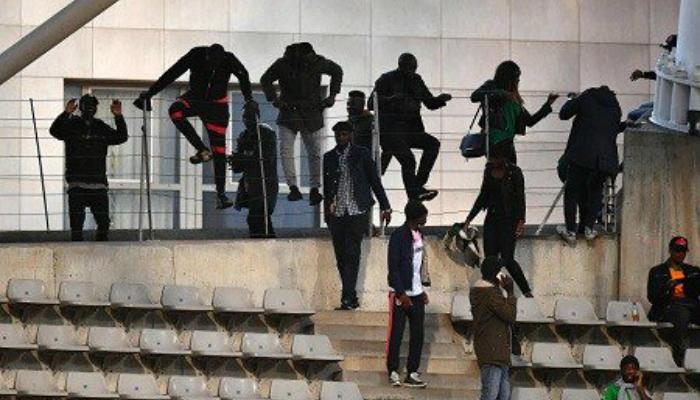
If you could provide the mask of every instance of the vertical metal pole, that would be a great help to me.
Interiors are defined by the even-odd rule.
[[[265,230],[265,235],[269,237],[269,221],[268,202],[266,182],[266,174],[264,164],[263,149],[262,142],[262,138],[259,125],[260,123],[258,115],[256,113],[256,128],[258,143],[259,159],[259,163],[261,174],[262,183],[263,203],[264,216]]]
[[[484,102],[484,107],[485,127],[484,129],[485,133],[486,161],[488,163],[490,155],[490,134],[489,113],[490,109],[489,108],[489,104],[488,95],[485,95]]]
[[[35,139],[39,168],[43,201],[45,216],[46,231],[49,232],[49,219],[47,201],[45,185],[45,181],[43,169],[43,165],[41,153],[37,126],[36,121],[34,103],[33,98],[29,98],[30,104]]]
[[[144,114],[143,147],[145,169],[146,197],[147,203],[148,229],[148,238],[153,241],[153,227],[152,214],[151,191],[151,184],[150,161],[151,163],[149,148],[149,142],[151,135],[151,123],[150,112],[147,110],[151,107],[144,107]]]
[[[143,206],[144,184],[144,155],[143,142],[142,145],[140,159],[140,164],[139,187],[139,198],[138,221],[138,238],[139,242],[143,241]],[[142,131],[145,135],[146,126],[145,125],[147,117],[146,112],[146,105],[144,105],[143,116],[143,120]]]
[[[565,190],[565,186],[563,186],[555,198],[553,202],[535,233],[536,236],[540,235],[544,227],[551,215],[554,209],[563,195]]]
[[[375,89],[373,96],[374,122],[372,133],[372,155],[377,169],[377,173],[381,178],[382,169],[380,139],[380,132],[379,111],[380,113],[379,104],[379,95]],[[381,208],[380,211],[380,236],[385,236],[385,228],[381,216]],[[370,235],[372,228],[372,218],[371,217],[369,223]],[[372,210],[370,215],[373,214]]]

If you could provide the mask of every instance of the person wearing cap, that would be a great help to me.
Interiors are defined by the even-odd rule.
[[[652,400],[645,387],[644,377],[640,369],[640,364],[638,359],[632,355],[627,355],[621,359],[620,366],[620,378],[607,386],[602,395],[602,400],[616,400],[620,399],[631,400]]]
[[[114,117],[115,129],[95,117],[99,103],[96,97],[86,94],[80,98],[79,104],[74,98],[68,101],[64,110],[52,124],[49,131],[51,135],[65,143],[65,177],[68,188],[68,200],[71,241],[82,241],[86,207],[90,208],[97,225],[96,241],[107,241],[110,224],[109,211],[108,184],[106,173],[106,159],[108,147],[125,143],[128,139],[127,125],[122,114],[122,106],[120,100],[113,100],[109,109]],[[79,107],[80,116],[73,115]]]
[[[381,219],[388,224],[391,218],[391,208],[374,162],[368,149],[351,143],[353,129],[352,124],[346,121],[340,121],[333,126],[337,146],[323,155],[323,179],[324,217],[330,231],[338,269],[342,285],[340,310],[352,310],[359,307],[356,288],[361,252],[361,243],[363,235],[369,225],[368,214],[374,202],[372,192],[377,199],[381,210]]]
[[[688,240],[680,235],[672,238],[669,244],[669,258],[663,263],[654,267],[648,273],[647,298],[651,305],[649,320],[660,322],[667,322],[672,324],[671,342],[674,359],[678,365],[682,367],[686,344],[688,327],[689,323],[700,323],[700,304],[698,300],[700,281],[700,268],[684,263],[688,250]]]

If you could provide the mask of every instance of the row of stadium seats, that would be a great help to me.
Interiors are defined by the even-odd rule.
[[[552,397],[545,387],[515,387],[512,391],[511,400],[550,400]],[[601,394],[594,389],[580,389],[569,388],[561,390],[561,400],[601,400]],[[660,400],[700,400],[700,394],[696,393],[678,392],[666,392],[660,398]]]

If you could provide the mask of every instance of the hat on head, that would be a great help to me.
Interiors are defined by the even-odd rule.
[[[669,243],[669,249],[674,251],[683,252],[687,252],[688,250],[688,239],[682,236],[674,236]]]

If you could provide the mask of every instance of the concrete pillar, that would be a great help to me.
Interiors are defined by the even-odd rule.
[[[700,0],[682,0],[679,17],[677,52],[676,58],[678,64],[687,66],[691,72],[696,66],[700,66]]]

